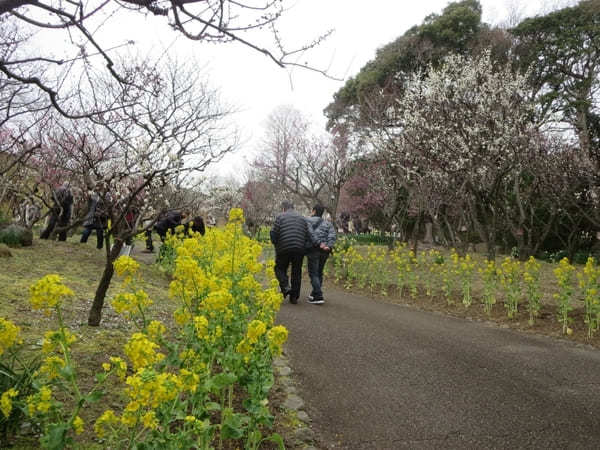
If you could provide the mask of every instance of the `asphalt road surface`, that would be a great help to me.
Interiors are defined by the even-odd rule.
[[[524,334],[490,325],[377,301],[326,286],[326,302],[324,306],[309,305],[302,296],[298,305],[283,303],[278,320],[291,331],[286,349],[298,388],[322,448],[365,449],[517,449],[600,449],[600,351],[583,347],[561,340]],[[304,280],[303,291],[310,287]]]

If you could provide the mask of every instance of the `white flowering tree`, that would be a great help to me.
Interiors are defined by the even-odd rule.
[[[398,146],[399,151],[410,152],[410,155],[401,155],[400,161],[407,159],[413,162],[417,174],[438,179],[440,184],[450,186],[456,191],[463,193],[470,220],[482,241],[487,245],[488,258],[493,258],[507,192],[504,187],[523,167],[531,152],[535,152],[536,125],[532,121],[533,105],[527,101],[527,87],[526,77],[512,72],[508,66],[494,65],[488,51],[477,57],[450,56],[438,70],[431,69],[426,75],[416,74],[405,86],[405,95],[397,100],[397,114],[400,118],[399,138],[405,145]]]

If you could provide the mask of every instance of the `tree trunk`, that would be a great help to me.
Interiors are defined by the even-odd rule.
[[[427,243],[431,244],[434,242],[433,233],[433,222],[429,221],[425,223],[425,233],[424,242]]]
[[[415,221],[412,232],[412,237],[413,245],[412,250],[415,258],[417,257],[418,245],[418,239],[419,235],[420,223],[421,214],[419,213],[416,218]]]
[[[115,244],[111,249],[109,236],[107,236],[106,243],[107,249],[106,264],[99,284],[96,291],[93,303],[89,312],[88,323],[89,326],[99,326],[102,318],[102,310],[106,293],[109,287],[114,271],[113,263],[118,257],[123,245],[123,240],[119,239],[115,239]]]

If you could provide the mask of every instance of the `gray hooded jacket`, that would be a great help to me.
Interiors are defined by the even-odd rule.
[[[313,240],[317,242],[317,244],[323,243],[331,249],[335,245],[336,239],[336,233],[334,227],[331,222],[322,218],[318,216],[313,216],[306,218],[309,226],[309,230],[313,235],[314,239]],[[308,241],[306,246],[310,247],[310,243]]]

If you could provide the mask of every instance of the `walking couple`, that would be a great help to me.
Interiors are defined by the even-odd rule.
[[[323,206],[318,204],[314,206],[311,217],[306,218],[295,211],[292,203],[285,200],[282,204],[283,213],[276,218],[270,233],[271,242],[274,244],[276,253],[275,264],[275,272],[284,298],[289,295],[291,304],[296,304],[300,295],[303,257],[307,255],[309,277],[312,285],[312,291],[308,298],[308,302],[312,304],[324,304],[322,289],[323,277],[323,270],[328,257],[331,252],[336,239],[336,234],[333,225],[322,217],[324,210]],[[291,264],[291,284],[287,273]]]

